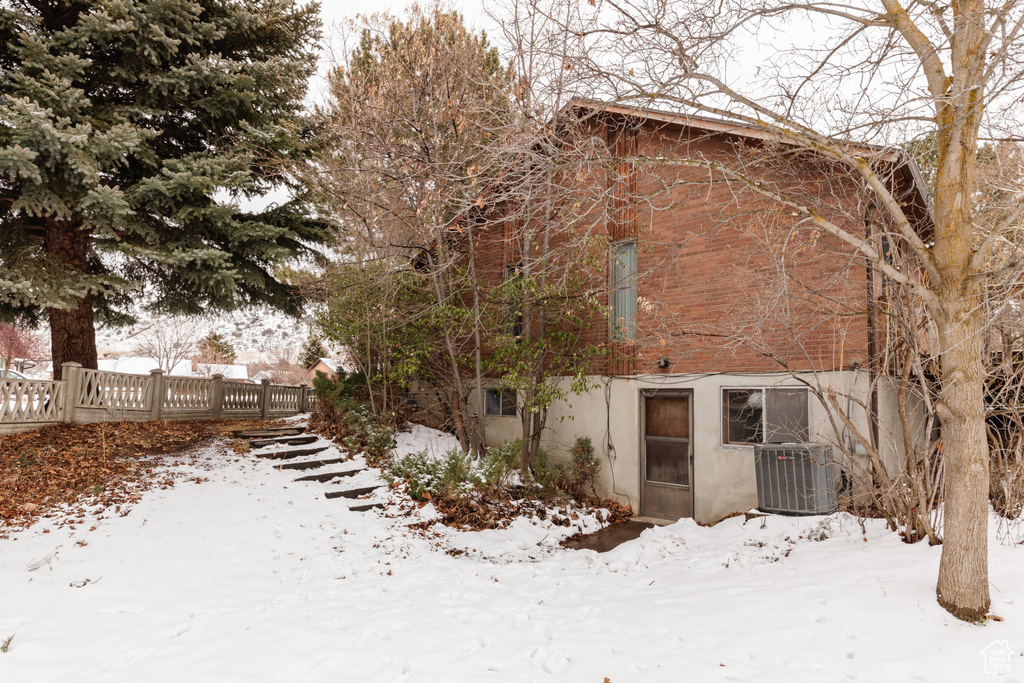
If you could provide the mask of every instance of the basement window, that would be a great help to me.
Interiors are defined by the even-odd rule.
[[[517,396],[515,391],[492,389],[485,389],[485,414],[491,416],[515,416],[517,413]]]
[[[722,442],[727,445],[752,445],[762,443],[801,443],[809,441],[809,395],[807,389],[795,388],[745,388],[741,389],[723,389],[722,400],[723,415]]]

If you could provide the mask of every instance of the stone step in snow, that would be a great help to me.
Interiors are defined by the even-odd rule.
[[[298,482],[307,481],[327,482],[335,478],[348,477],[353,476],[364,470],[361,469],[352,469],[344,471],[310,475],[308,475],[293,480]]]
[[[383,509],[384,505],[380,502],[373,502],[369,503],[351,506],[348,509],[352,511],[363,512],[368,511],[374,509]]]
[[[319,460],[303,461],[291,463],[284,463],[276,466],[276,469],[283,470],[289,469],[300,470],[317,469],[321,467],[348,462],[347,458],[332,458]]]
[[[286,445],[302,445],[314,443],[320,438],[312,434],[308,436],[290,437],[270,439],[259,439],[250,441],[250,447],[255,448],[262,448],[268,446],[277,444]]]
[[[285,436],[296,436],[305,433],[305,427],[288,427],[286,428],[276,428],[253,430],[240,430],[231,432],[237,437],[245,439],[268,438],[275,438]]]
[[[322,447],[303,449],[290,449],[278,450],[266,453],[254,453],[257,457],[269,459],[291,459],[303,456],[312,455],[327,450],[331,446],[322,446]]]
[[[371,493],[385,486],[385,484],[376,484],[376,485],[341,491],[330,491],[325,493],[325,497],[329,499],[342,498],[354,498]]]

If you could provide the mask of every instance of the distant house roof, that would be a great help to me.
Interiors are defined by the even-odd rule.
[[[269,372],[264,370],[257,373],[251,377],[253,382],[261,382],[265,379],[268,380],[273,381],[273,375]]]
[[[98,360],[98,369],[105,371],[130,374],[147,375],[153,370],[160,368],[160,364],[156,359],[149,357],[126,356],[117,358],[106,358]],[[192,376],[192,364],[190,360],[182,360],[174,365],[168,375],[183,376]]]
[[[318,365],[322,364],[333,373],[337,373],[339,365],[338,361],[328,358],[319,358],[309,369],[314,369]]]
[[[197,368],[194,374],[204,377],[212,377],[213,375],[220,374],[226,379],[248,379],[248,370],[245,365],[227,364],[197,363]]]
[[[344,350],[338,358],[320,358],[306,369],[311,371],[315,370],[321,364],[332,373],[337,374],[339,370],[348,373],[352,373],[358,370],[357,366],[352,362],[350,357]]]

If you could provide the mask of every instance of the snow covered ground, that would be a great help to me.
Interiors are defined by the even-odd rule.
[[[991,550],[992,612],[1006,619],[979,627],[956,622],[936,605],[933,590],[940,549],[904,545],[874,522],[863,532],[849,517],[732,519],[708,529],[687,521],[649,531],[607,554],[560,549],[556,542],[574,529],[521,520],[507,530],[467,533],[435,527],[428,533],[406,527],[430,516],[430,506],[405,514],[349,511],[350,500],[326,500],[323,493],[342,484],[294,483],[295,472],[276,470],[272,462],[227,452],[222,445],[197,451],[178,467],[175,487],[151,491],[123,517],[110,511],[72,521],[47,520],[0,542],[0,643],[13,634],[7,653],[0,653],[0,682],[49,681],[564,681],[809,681],[1024,681],[1024,549],[1021,528],[993,532]],[[1004,639],[1013,651],[1007,676],[986,676],[982,649]],[[429,432],[402,438],[402,450],[421,446]],[[369,471],[357,475],[360,484],[379,480]],[[576,526],[597,527],[596,519],[580,517]]]

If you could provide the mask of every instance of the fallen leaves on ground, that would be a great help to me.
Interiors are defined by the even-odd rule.
[[[0,527],[17,523],[28,525],[36,518],[60,506],[72,506],[88,496],[104,507],[134,502],[142,491],[153,486],[167,487],[173,482],[169,476],[154,477],[154,469],[159,463],[158,456],[188,450],[216,436],[215,429],[232,423],[204,421],[181,422],[136,422],[54,425],[30,432],[0,436]]]
[[[614,501],[596,498],[544,500],[530,497],[522,486],[474,498],[456,497],[442,497],[434,501],[435,506],[442,515],[445,524],[454,527],[475,530],[506,528],[515,518],[523,516],[535,516],[543,520],[549,517],[552,523],[559,526],[570,526],[577,513],[604,509],[608,511],[606,521],[610,524],[630,518],[632,513],[631,509]]]
[[[526,487],[511,487],[507,489],[480,492],[471,496],[446,495],[425,497],[440,514],[439,518],[407,525],[411,529],[425,531],[438,522],[455,529],[475,531],[506,528],[516,519],[522,517],[533,517],[548,521],[557,526],[569,527],[583,514],[600,512],[600,518],[610,524],[632,518],[632,509],[612,500],[586,497],[581,500],[566,498],[545,499],[532,496]],[[407,516],[412,516],[416,510],[424,505],[426,501],[416,501],[408,496],[408,484],[403,481],[395,481],[390,488],[406,500],[399,510],[391,510]],[[581,533],[572,538],[582,537]]]

